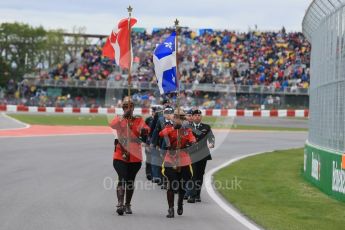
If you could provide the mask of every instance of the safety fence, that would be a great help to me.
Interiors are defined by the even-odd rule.
[[[17,105],[0,105],[0,112],[5,112],[14,113],[18,112],[29,113],[45,113],[68,114],[115,114],[122,115],[123,113],[122,108],[83,108],[61,107],[37,107]],[[203,116],[228,117],[286,117],[290,117],[307,118],[309,114],[309,110],[249,110],[225,109],[221,110],[211,109],[201,109]],[[145,115],[150,114],[151,110],[148,108],[134,108],[134,115]]]

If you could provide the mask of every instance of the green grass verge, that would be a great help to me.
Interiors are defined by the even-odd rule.
[[[302,128],[284,127],[278,127],[260,126],[252,126],[238,125],[234,125],[232,128],[236,130],[252,130],[269,131],[308,131],[308,129]]]
[[[58,114],[60,115],[52,114],[8,114],[12,117],[21,121],[25,123],[31,124],[50,125],[64,125],[87,126],[108,126],[108,119],[110,120],[113,116],[101,115],[74,115]],[[248,130],[276,131],[307,131],[307,129],[300,128],[280,127],[256,126],[231,125],[233,120],[232,118],[216,117],[204,117],[203,122],[210,124],[212,128],[223,129]]]
[[[203,122],[204,122],[211,125],[213,127],[211,128],[224,129],[245,130],[250,130],[269,131],[308,131],[308,129],[304,128],[284,127],[263,126],[257,126],[241,125],[233,124],[233,118],[215,117],[205,117],[207,116],[203,117]]]
[[[107,126],[108,124],[107,116],[105,115],[65,115],[43,114],[10,114],[8,115],[27,124],[46,125],[50,125],[83,126]]]
[[[218,191],[231,203],[244,214],[261,226],[267,229],[282,229],[286,230],[297,229],[312,230],[344,229],[345,223],[345,203],[333,200],[305,181],[302,175],[304,152],[303,148],[284,151],[278,151],[248,158],[240,161],[216,173],[214,178],[217,183],[224,185],[228,182],[236,180],[240,182],[240,186],[228,186],[228,188],[219,186]]]

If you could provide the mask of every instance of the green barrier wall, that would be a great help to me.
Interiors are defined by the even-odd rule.
[[[345,201],[345,170],[342,169],[342,154],[321,148],[313,145],[308,142],[305,147],[304,158],[304,176],[307,180],[313,184],[325,193],[341,201]]]

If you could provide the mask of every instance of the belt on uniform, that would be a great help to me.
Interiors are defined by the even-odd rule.
[[[129,142],[130,143],[140,143],[142,142],[140,138],[122,138],[124,139],[119,139],[119,143],[123,144],[121,145],[125,145]]]

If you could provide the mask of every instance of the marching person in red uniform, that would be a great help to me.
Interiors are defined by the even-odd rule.
[[[128,214],[132,214],[131,205],[131,201],[134,191],[134,182],[137,174],[141,167],[142,157],[142,150],[141,143],[146,141],[150,129],[141,117],[133,117],[134,104],[128,96],[123,101],[122,108],[125,114],[121,117],[117,116],[111,121],[110,126],[117,131],[118,138],[115,141],[115,148],[113,158],[113,165],[118,175],[117,196],[118,201],[117,210],[116,210],[119,215]],[[125,197],[125,203],[123,202]]]
[[[174,113],[174,118],[173,125],[167,125],[159,134],[160,137],[165,138],[167,143],[165,159],[164,160],[162,170],[162,174],[167,178],[168,182],[167,195],[167,199],[169,207],[167,218],[174,218],[174,194],[178,192],[178,205],[177,214],[182,216],[183,212],[183,200],[185,193],[185,186],[187,181],[191,179],[193,173],[191,165],[191,159],[189,155],[185,150],[194,143],[196,143],[196,139],[193,134],[191,129],[184,125],[183,124],[183,120],[185,119],[185,115],[182,109],[176,109]]]

